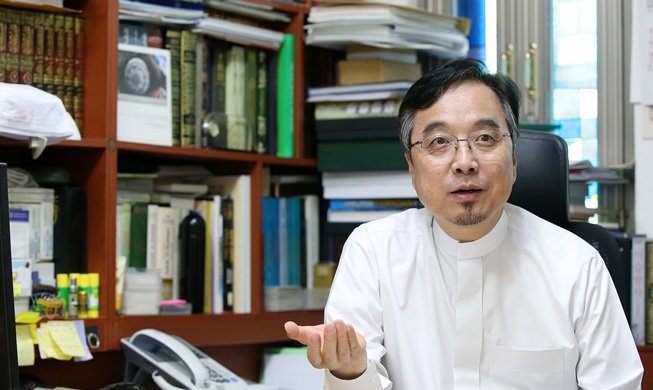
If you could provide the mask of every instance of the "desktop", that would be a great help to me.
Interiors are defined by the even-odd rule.
[[[17,352],[16,332],[14,310],[13,287],[9,224],[7,169],[6,164],[0,162],[0,373],[7,373],[0,376],[0,389],[16,390],[20,389]]]

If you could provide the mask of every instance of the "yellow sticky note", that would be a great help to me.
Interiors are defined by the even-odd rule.
[[[31,334],[30,335],[29,325],[16,325],[17,350],[18,360],[19,366],[30,366],[34,365],[35,359],[34,345]]]
[[[36,324],[30,324],[28,325],[32,340],[33,344],[39,344],[39,337],[37,331]]]
[[[54,341],[51,336],[49,330],[49,323],[42,323],[40,329],[40,344],[47,358],[54,358],[58,360],[71,360],[72,356],[64,354]]]
[[[49,321],[48,326],[50,335],[56,344],[61,350],[66,355],[82,357],[87,356],[73,321]]]
[[[21,312],[16,319],[16,323],[27,324],[34,324],[39,322],[41,318],[39,312]]]

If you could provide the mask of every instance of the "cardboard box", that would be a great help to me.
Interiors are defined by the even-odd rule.
[[[337,63],[338,79],[338,85],[345,85],[383,82],[403,80],[415,81],[421,77],[422,73],[420,64],[413,64],[401,62],[382,60],[357,60],[355,61],[340,61]]]

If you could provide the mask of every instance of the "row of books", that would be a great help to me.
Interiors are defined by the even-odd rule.
[[[191,210],[197,211],[205,223],[205,251],[199,260],[203,281],[198,287],[203,293],[202,298],[193,303],[197,306],[201,302],[200,312],[217,314],[226,311],[245,313],[251,312],[250,285],[251,281],[250,228],[250,177],[246,175],[231,176],[216,176],[205,179],[196,186],[204,186],[206,194],[196,194],[196,187],[190,192],[163,192],[159,190],[152,192],[119,190],[117,210],[117,256],[126,258],[125,267],[152,269],[158,270],[162,281],[162,299],[187,299],[189,294],[182,286],[184,281],[179,279],[183,274],[187,281],[197,277],[180,271],[185,269],[191,259],[182,256],[180,248],[180,235],[181,223]],[[189,188],[187,183],[178,183],[179,186],[172,185],[167,188],[173,191]]]
[[[85,20],[83,16],[75,13],[55,12],[45,12],[28,9],[22,9],[0,6],[0,82],[14,83],[30,85],[55,95],[61,99],[66,109],[75,120],[80,132],[83,132],[84,120],[84,104]]]
[[[121,21],[119,71],[118,140],[174,146],[250,151],[292,158],[294,153],[293,128],[293,88],[294,36],[243,24],[207,17],[194,28],[148,26]],[[236,37],[240,32],[253,30],[265,37],[273,37],[275,43],[264,44]],[[215,28],[224,28],[225,22],[234,28],[216,32]]]
[[[263,197],[264,283],[264,287],[281,286],[293,286],[309,288],[313,288],[313,266],[319,262],[319,199],[317,195],[304,195],[306,196],[283,197]]]

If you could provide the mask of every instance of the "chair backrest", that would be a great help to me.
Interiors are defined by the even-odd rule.
[[[517,167],[517,178],[508,202],[521,207],[559,226],[566,226],[569,220],[569,199],[567,143],[556,134],[522,130],[521,136],[516,143]]]
[[[629,297],[627,277],[617,241],[608,230],[600,226],[586,222],[570,221],[569,212],[569,176],[568,153],[566,141],[555,134],[533,131],[522,130],[521,135],[516,144],[517,166],[517,178],[508,202],[521,207],[545,219],[574,233],[595,247],[605,261],[627,315],[628,315]]]

